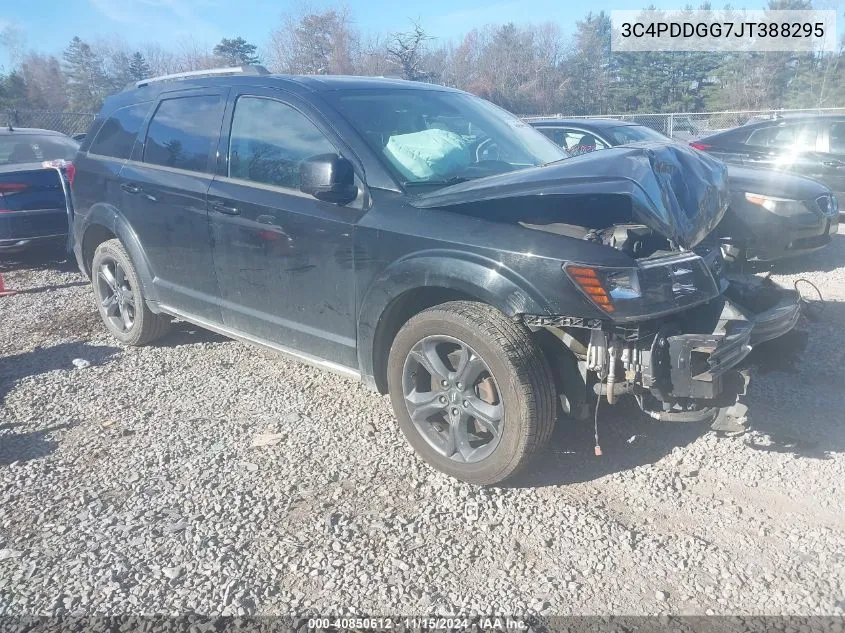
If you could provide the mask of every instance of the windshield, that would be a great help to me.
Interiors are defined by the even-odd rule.
[[[566,158],[565,152],[520,119],[484,100],[467,94],[433,90],[382,89],[329,93],[327,97],[337,109],[361,134],[370,146],[404,185],[428,184],[441,185],[541,165]]]
[[[607,132],[613,145],[615,146],[644,141],[665,141],[670,140],[666,136],[648,127],[639,125],[627,125],[609,128]]]
[[[23,134],[10,134],[0,136],[0,165],[9,165],[39,162],[58,159],[73,160],[79,147],[78,143],[67,137],[55,135]]]

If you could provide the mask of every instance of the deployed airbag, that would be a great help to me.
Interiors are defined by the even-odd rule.
[[[425,180],[441,178],[461,170],[471,163],[469,144],[463,137],[450,131],[438,129],[429,129],[418,132],[391,136],[384,150],[387,157],[407,180]]]
[[[410,203],[417,208],[444,208],[498,201],[497,208],[501,209],[505,201],[513,202],[510,219],[517,223],[532,209],[531,199],[540,196],[560,196],[561,217],[549,221],[579,224],[579,205],[566,205],[566,197],[623,196],[630,201],[632,220],[646,225],[684,248],[692,248],[713,231],[725,213],[729,202],[727,172],[722,162],[686,146],[668,142],[649,142],[592,152],[539,167],[514,171],[461,183],[418,196]],[[532,216],[531,222],[539,224]]]

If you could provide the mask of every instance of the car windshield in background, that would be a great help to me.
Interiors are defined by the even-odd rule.
[[[624,125],[607,129],[607,134],[614,146],[645,141],[666,141],[670,139],[662,134],[648,127],[639,125]]]
[[[73,160],[79,147],[77,142],[67,137],[61,136],[30,134],[10,134],[0,136],[0,165],[10,165],[32,163],[58,159]]]
[[[414,184],[443,185],[500,173],[537,166],[567,158],[565,152],[520,119],[481,99],[470,95],[436,90],[381,89],[329,93],[328,98],[341,114],[351,123],[405,185]]]

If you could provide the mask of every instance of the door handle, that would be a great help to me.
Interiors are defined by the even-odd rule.
[[[219,213],[230,215],[238,215],[241,213],[237,207],[227,205],[222,202],[218,201],[211,201],[209,204],[211,209]]]
[[[830,160],[828,161],[824,161],[823,164],[824,166],[836,168],[840,167],[845,166],[845,162],[844,164],[843,161],[837,160]]]
[[[141,187],[135,184],[129,183],[122,183],[120,186],[121,189],[126,192],[132,194],[138,194],[142,191]]]

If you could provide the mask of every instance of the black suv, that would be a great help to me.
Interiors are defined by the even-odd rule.
[[[358,378],[391,398],[399,424],[411,444],[432,466],[468,482],[497,483],[516,473],[548,439],[557,415],[585,417],[598,399],[631,395],[656,420],[711,420],[731,409],[744,383],[736,370],[754,342],[775,337],[791,329],[800,315],[797,295],[756,277],[726,278],[719,249],[708,238],[728,205],[724,165],[685,146],[660,142],[564,160],[566,153],[520,119],[472,95],[443,87],[387,79],[274,76],[254,67],[233,71],[148,80],[109,99],[81,145],[74,185],[76,254],[81,269],[91,278],[99,310],[109,331],[124,344],[143,345],[163,334],[172,316]]]

